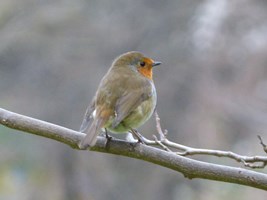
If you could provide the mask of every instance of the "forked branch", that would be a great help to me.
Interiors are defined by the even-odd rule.
[[[263,190],[267,190],[267,175],[265,174],[246,169],[214,164],[195,160],[179,155],[182,153],[173,152],[169,149],[172,148],[182,150],[184,151],[183,155],[191,155],[185,152],[196,152],[194,148],[191,148],[171,142],[166,137],[166,133],[162,133],[159,140],[156,137],[154,141],[147,141],[154,145],[159,145],[164,149],[162,150],[158,148],[133,142],[129,142],[115,139],[112,139],[107,146],[105,137],[99,137],[95,146],[90,149],[91,151],[95,151],[126,156],[146,161],[169,168],[181,173],[186,177],[191,179],[194,178],[199,178],[220,181],[239,184],[261,189]],[[83,138],[85,134],[46,122],[18,114],[5,110],[0,108],[0,124],[10,128],[41,136],[55,140],[68,145],[75,149],[79,149],[78,144]],[[267,158],[255,157],[244,157],[237,155],[237,158],[243,159],[248,163],[253,158],[261,161]],[[200,153],[210,155],[214,155],[205,150],[201,150]],[[219,155],[224,155],[219,150]],[[160,125],[159,120],[156,126]],[[262,140],[262,146],[264,144]]]
[[[155,113],[156,122],[157,126],[157,131],[159,136],[159,140],[154,134],[155,141],[149,140],[147,140],[147,144],[152,145],[158,145],[162,147],[164,149],[168,148],[168,151],[171,148],[175,150],[175,149],[180,151],[174,151],[174,152],[179,155],[183,156],[202,155],[209,155],[219,157],[226,157],[234,160],[243,164],[244,166],[252,168],[264,168],[267,164],[267,156],[246,156],[237,154],[230,151],[213,150],[209,149],[204,149],[194,148],[183,145],[169,141],[167,138],[167,131],[165,130],[163,131],[161,127],[160,120],[159,116],[158,115],[156,111]],[[267,153],[267,147],[260,136],[258,136],[259,139],[265,153]]]

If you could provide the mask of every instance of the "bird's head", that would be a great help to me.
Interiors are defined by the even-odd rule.
[[[132,51],[133,52],[128,52],[124,54],[121,55],[114,60],[113,65],[112,63],[113,68],[124,68],[128,70],[129,69],[135,72],[139,73],[143,76],[152,80],[152,76],[153,74],[152,69],[153,67],[161,64],[161,62],[154,61],[154,60],[150,58],[145,56],[141,53],[140,52]]]

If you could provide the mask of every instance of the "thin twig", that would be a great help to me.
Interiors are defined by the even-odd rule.
[[[159,115],[158,114],[156,110],[155,112],[156,126],[158,134],[159,134],[160,140],[160,141],[164,141],[162,140],[166,139],[167,131],[164,132],[166,133],[163,132],[161,127]]]
[[[267,156],[246,156],[237,154],[230,151],[226,151],[216,150],[206,149],[194,148],[183,145],[169,141],[166,136],[162,130],[160,123],[160,119],[157,113],[158,112],[155,112],[155,116],[157,131],[159,135],[160,139],[157,143],[158,144],[163,145],[170,148],[179,150],[180,151],[175,153],[178,155],[184,156],[201,155],[209,155],[219,157],[226,157],[234,160],[238,162],[243,164],[245,166],[251,168],[264,168],[267,164]],[[264,144],[262,139],[259,135],[258,138],[260,139],[260,143],[263,147],[263,149],[267,154],[267,145]]]
[[[165,151],[172,152],[170,149],[159,140],[157,139],[156,135],[153,135],[154,139],[156,143],[157,144],[162,147]]]
[[[256,136],[259,138],[260,142],[261,146],[262,144],[263,149],[265,152],[266,154],[267,152],[267,146],[263,141],[260,135]]]

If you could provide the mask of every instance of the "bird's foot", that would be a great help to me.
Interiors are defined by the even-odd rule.
[[[135,129],[131,129],[131,132],[137,139],[138,140],[137,143],[145,144],[145,138]]]
[[[105,148],[108,148],[110,141],[114,138],[112,136],[108,135],[108,133],[107,129],[105,129],[105,133],[106,141]]]

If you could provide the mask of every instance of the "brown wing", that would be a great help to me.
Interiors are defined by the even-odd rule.
[[[106,101],[108,98],[111,105],[113,101],[115,100],[108,96],[110,93],[110,91],[115,91],[118,81],[119,76],[115,73],[115,75],[113,71],[108,71],[108,72],[102,79],[100,83],[97,91],[96,94],[91,102],[88,107],[84,116],[83,121],[80,128],[80,132],[82,132],[87,133],[93,118],[94,118],[93,113],[95,111],[96,107],[106,107],[108,110],[110,107],[111,106],[107,104]],[[110,82],[114,82],[116,84],[111,85]],[[117,95],[112,95],[115,96]],[[114,87],[115,85],[115,89]]]
[[[151,83],[149,82],[147,82],[143,87],[135,89],[134,91],[126,91],[124,95],[119,98],[116,102],[115,110],[116,114],[115,120],[113,122],[112,126],[115,127],[122,121],[133,111],[143,102],[147,100],[151,97],[152,94],[151,89]]]

